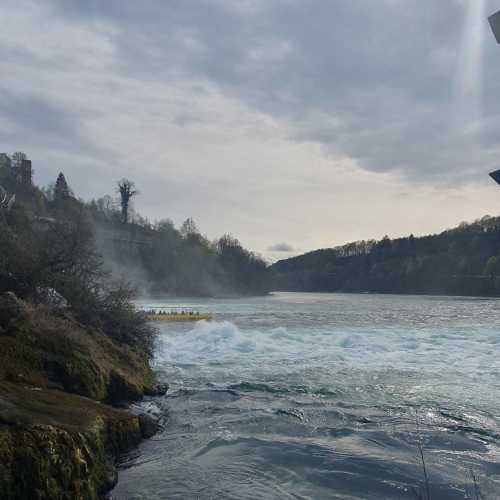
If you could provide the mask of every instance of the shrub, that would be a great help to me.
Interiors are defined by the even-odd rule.
[[[104,333],[117,342],[129,345],[133,348],[139,349],[145,351],[151,356],[153,349],[156,330],[151,325],[144,314],[136,310],[132,302],[135,295],[135,290],[125,283],[121,282],[105,291],[99,299],[96,311]]]

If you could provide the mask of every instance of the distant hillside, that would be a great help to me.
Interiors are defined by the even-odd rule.
[[[166,294],[182,296],[222,296],[263,295],[270,291],[270,272],[264,260],[242,247],[238,240],[227,234],[212,242],[200,233],[194,222],[189,218],[178,230],[168,218],[152,224],[136,215],[131,223],[123,224],[120,220],[119,211],[113,208],[104,208],[98,199],[89,203],[87,207],[94,223],[97,245],[106,265],[115,276],[133,282],[142,294]]]
[[[470,224],[463,223],[456,228],[434,235],[391,239],[386,237],[379,241],[361,241],[330,249],[322,249],[277,262],[272,266],[274,289],[284,291],[331,292],[368,292],[414,294],[440,294],[500,296],[500,217],[485,217]]]

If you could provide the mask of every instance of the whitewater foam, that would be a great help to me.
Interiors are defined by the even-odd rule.
[[[402,392],[421,395],[447,392],[446,399],[453,396],[452,392],[461,392],[463,397],[490,402],[494,399],[486,388],[500,384],[498,376],[498,361],[491,348],[500,342],[500,332],[483,327],[472,329],[463,325],[432,326],[432,315],[423,320],[421,314],[410,329],[405,325],[394,325],[393,315],[385,314],[383,319],[392,323],[385,326],[362,323],[349,325],[335,323],[335,319],[312,325],[308,315],[307,326],[284,318],[285,325],[275,325],[269,328],[255,327],[255,321],[243,322],[241,327],[230,321],[197,322],[191,329],[164,330],[159,339],[155,362],[156,368],[169,372],[181,370],[182,374],[177,377],[190,384],[203,380],[225,385],[246,381],[271,383],[283,387],[289,384],[338,389],[335,384],[339,383],[355,387],[378,392],[366,381],[383,376],[378,387],[384,390],[388,387],[384,380],[390,373],[419,374],[421,383],[409,391],[404,382],[392,381],[388,393],[399,387],[395,393],[398,397]],[[413,379],[407,376],[403,380]]]
[[[209,307],[218,321],[162,325],[154,362],[157,373],[172,385],[169,394],[159,400],[169,421],[161,438],[144,444],[144,453],[150,460],[139,460],[122,473],[116,498],[137,498],[327,498],[335,491],[339,498],[406,498],[421,485],[422,473],[417,444],[423,442],[434,498],[459,500],[471,469],[476,470],[486,497],[495,499],[500,488],[499,415],[500,367],[496,347],[500,342],[500,310],[498,301],[460,298],[281,294],[270,297],[240,301],[211,301]]]

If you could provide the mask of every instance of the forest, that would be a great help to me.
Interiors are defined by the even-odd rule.
[[[408,294],[435,294],[500,296],[500,217],[486,216],[472,223],[462,223],[457,227],[438,234],[420,237],[413,236],[391,239],[387,236],[380,240],[360,241],[329,249],[321,249],[275,263],[271,268],[274,280],[273,286],[275,290],[318,292],[362,292]]]
[[[11,234],[11,246],[25,238],[26,245],[13,251],[8,260],[9,267],[14,261],[18,264],[17,280],[32,281],[29,285],[33,291],[38,287],[37,280],[46,275],[52,278],[58,273],[58,259],[85,252],[92,261],[82,265],[87,269],[78,269],[78,274],[97,269],[107,272],[110,278],[131,285],[142,295],[158,294],[200,296],[257,295],[268,293],[270,287],[270,275],[266,261],[244,248],[234,236],[227,234],[211,242],[202,234],[193,220],[189,218],[177,229],[169,218],[152,223],[133,210],[133,200],[140,194],[133,181],[121,179],[111,189],[113,194],[88,201],[78,198],[62,173],[48,186],[40,188],[33,184],[31,162],[24,153],[0,154],[0,201],[3,205],[4,240]],[[14,289],[11,282],[14,278],[12,272],[0,268],[0,285],[2,289]],[[61,279],[56,285],[49,279],[47,285],[57,290],[61,287]],[[43,255],[59,249],[62,255]],[[4,252],[3,264],[7,267],[7,257]]]

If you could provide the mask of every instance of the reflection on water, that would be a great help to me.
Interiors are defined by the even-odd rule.
[[[259,498],[415,498],[423,484],[423,470],[418,446],[421,442],[429,475],[432,498],[449,499],[475,498],[472,471],[486,499],[500,496],[500,390],[498,351],[500,340],[500,304],[497,300],[363,295],[276,294],[265,298],[236,300],[182,301],[184,305],[204,306],[217,314],[214,323],[163,325],[156,352],[155,369],[173,387],[168,396],[145,401],[142,408],[160,416],[165,430],[125,459],[113,499],[214,498],[254,499]]]

